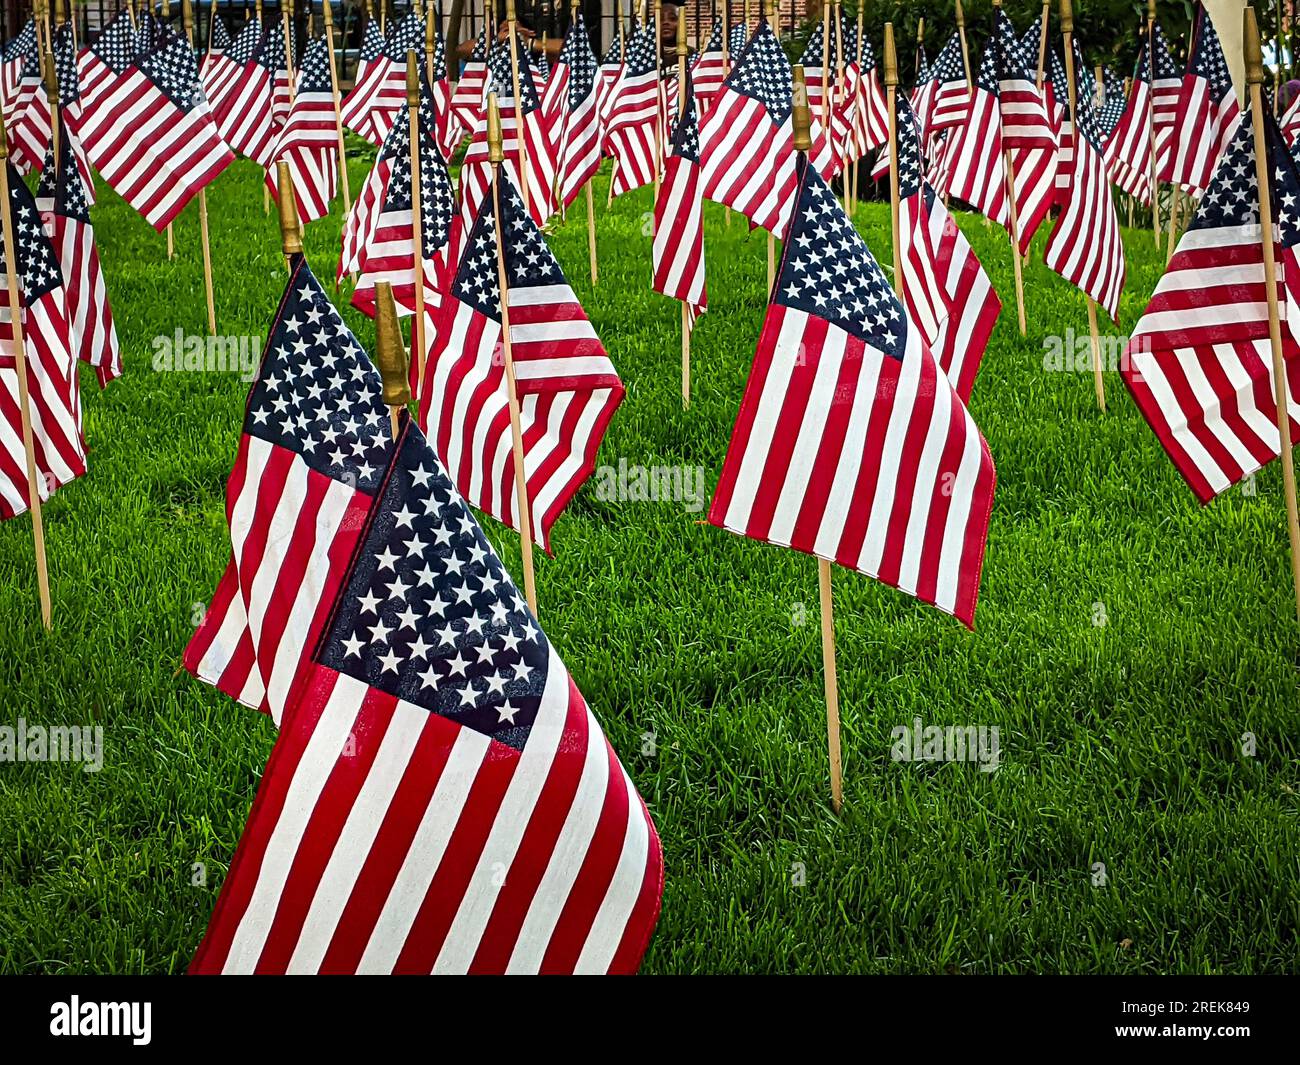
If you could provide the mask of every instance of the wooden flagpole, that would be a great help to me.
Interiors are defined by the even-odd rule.
[[[1010,222],[1010,234],[1017,305],[1017,314],[1019,329],[1022,336],[1026,336],[1026,316],[1022,257],[1019,246],[1020,235],[1014,161],[1011,150],[1004,148],[1003,157]],[[993,32],[996,36],[996,18],[1001,6],[1001,0],[993,0],[994,16],[995,20]]]
[[[521,558],[524,574],[525,596],[532,613],[537,617],[537,598],[533,556],[533,542],[520,409],[513,362],[508,293],[508,280],[504,254],[504,236],[501,226],[501,184],[504,155],[499,108],[493,92],[488,100],[488,135],[489,157],[493,170],[493,191],[497,249],[497,260],[504,374],[508,396],[517,505],[521,539]]]
[[[1283,349],[1275,257],[1272,194],[1272,173],[1264,122],[1262,88],[1264,73],[1259,31],[1253,6],[1246,6],[1243,18],[1243,39],[1246,78],[1249,89],[1261,226],[1261,239],[1268,307],[1273,376],[1291,558],[1291,565],[1298,621],[1300,618],[1300,511],[1297,506],[1297,493],[1288,405],[1290,389]]]
[[[767,288],[770,295],[775,279],[776,265],[776,238],[769,230],[767,238]],[[760,17],[770,17],[772,5],[772,0],[760,0]],[[748,10],[748,0],[745,1]]]
[[[683,299],[681,306],[682,401],[683,409],[689,408],[690,396],[690,373],[691,315],[688,303]],[[679,123],[687,105],[687,58],[688,52],[684,22],[679,22],[676,46],[678,81],[678,119]]]
[[[1074,135],[1079,136],[1077,121],[1078,98],[1073,58],[1073,23],[1072,0],[1060,0],[1060,15],[1063,37],[1064,58],[1069,98],[1069,108],[1071,120],[1074,124]],[[1096,303],[1091,296],[1086,296],[1088,313],[1095,388],[1098,405],[1102,413],[1106,411],[1104,384]]]
[[[596,232],[594,210],[594,197],[591,177],[585,183],[585,195],[587,219],[587,241],[588,245],[591,281],[594,288],[598,282],[598,270]],[[570,16],[570,24],[576,21],[580,8],[580,0],[572,0]]]
[[[3,237],[6,263],[6,280],[15,367],[17,377],[21,427],[26,467],[29,509],[31,514],[38,592],[43,625],[48,631],[52,626],[52,610],[40,491],[38,486],[42,476],[37,469],[31,415],[31,406],[20,293],[17,271],[18,256],[16,250],[9,179],[9,155],[3,117],[0,113],[0,233]]]
[[[662,73],[661,50],[662,36],[662,0],[654,0],[654,45],[656,97],[655,139],[654,185],[654,202],[657,204],[662,181],[664,158],[666,103]],[[653,236],[654,228],[654,216],[651,212],[651,231]],[[679,25],[679,37],[684,35],[684,25]]]
[[[518,177],[522,199],[526,209],[530,208],[529,174],[526,141],[524,133],[519,62],[517,46],[520,42],[517,35],[518,24],[517,19],[516,0],[507,0],[507,13],[506,17],[512,80],[513,102],[515,114],[515,137],[517,148]]]
[[[729,16],[731,0],[721,0],[722,8],[722,54],[723,74],[724,78],[729,75],[731,67],[730,40],[730,27]],[[731,209],[728,205],[725,209],[725,224],[729,228],[731,224]]]
[[[1148,51],[1148,90],[1149,94],[1148,125],[1148,132],[1151,160],[1151,191],[1153,232],[1155,247],[1160,248],[1161,230],[1159,195],[1159,166],[1154,118],[1155,44],[1154,32],[1156,13],[1156,0],[1149,0],[1148,7],[1147,35]]]
[[[323,0],[323,19],[327,46],[339,160],[339,175],[345,214],[351,210],[350,185],[347,164],[344,128],[341,116],[341,97],[334,41],[334,27],[332,13],[332,0]]]
[[[394,441],[399,437],[401,413],[413,399],[409,384],[409,359],[403,343],[391,283],[385,281],[376,283],[376,363],[382,379],[382,400],[390,409],[390,428]]]
[[[839,0],[835,0],[832,11],[834,32],[836,41],[835,60],[834,92],[836,101],[840,100],[840,93],[847,87],[844,83],[844,56],[841,6]],[[846,139],[841,155],[842,177],[845,210],[851,218],[854,204],[853,193],[850,183],[850,171],[851,167],[849,158],[851,146],[850,139]],[[829,124],[826,133],[829,143],[834,143]]]
[[[172,260],[175,255],[175,248],[173,224],[169,222],[165,229],[166,238],[167,254],[168,260]],[[161,0],[161,17],[164,22],[168,21],[170,17],[170,0]]]
[[[266,26],[263,20],[263,0],[255,0],[255,17],[264,34],[266,30]],[[263,191],[264,213],[269,213],[270,209],[270,188],[264,183]]]
[[[1045,67],[1047,48],[1051,0],[1044,0],[1042,9],[1036,82],[1039,89],[1043,86],[1045,74]]]
[[[836,813],[840,812],[843,801],[840,731],[831,563],[819,557],[818,566],[819,600],[827,722],[828,749],[832,806]],[[793,67],[793,107],[792,111],[793,147],[806,158],[811,148],[811,119],[808,102],[804,69],[800,64]],[[887,43],[892,40],[892,26],[887,25]],[[896,175],[896,154],[893,169]]]
[[[420,106],[420,86],[419,56],[413,48],[407,54],[406,85],[411,176],[413,280],[415,311],[411,334],[417,369],[417,395],[423,395],[426,364],[425,329],[423,230],[423,215],[420,148],[421,136],[419,116]]]
[[[199,211],[206,305],[209,334],[215,336],[217,332],[213,275],[206,187],[199,189]],[[187,39],[192,49],[194,43],[194,34],[192,0],[182,0],[182,20]]]
[[[894,284],[896,289],[901,289],[900,185],[897,116],[897,96],[899,77],[893,26],[892,22],[886,22],[884,27],[883,62],[888,114],[890,202]]]
[[[859,0],[856,21],[856,36],[858,52],[854,57],[855,62],[860,59],[864,30],[864,4]],[[850,181],[853,191],[852,203],[855,210],[858,203],[858,196],[860,165],[861,161],[858,157],[852,161],[851,168]],[[865,102],[860,99],[854,103],[854,107],[863,106]],[[855,122],[863,120],[859,116],[855,118]]]

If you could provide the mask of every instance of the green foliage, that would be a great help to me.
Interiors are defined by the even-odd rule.
[[[857,573],[834,575],[846,794],[843,816],[830,813],[815,564],[810,558],[717,531],[680,506],[602,501],[589,483],[554,527],[556,556],[539,560],[540,617],[649,805],[664,841],[667,869],[662,919],[644,965],[649,972],[1294,972],[1300,969],[1300,763],[1297,646],[1280,476],[1275,466],[1205,509],[1196,505],[1112,371],[1106,377],[1110,412],[1098,413],[1088,372],[1045,372],[1044,337],[1087,333],[1083,296],[1036,260],[1026,270],[1030,337],[1018,336],[1006,236],[969,215],[960,219],[1006,302],[970,405],[1000,469],[976,632]],[[181,972],[200,940],[276,734],[270,722],[174,670],[229,555],[223,492],[238,440],[247,385],[230,373],[154,373],[152,337],[205,330],[197,215],[192,205],[176,224],[176,252],[104,188],[94,214],[126,361],[126,376],[101,394],[87,381],[85,404],[91,471],[46,507],[56,629],[40,627],[27,518],[1,525],[0,723],[100,723],[106,732],[105,768],[95,775],[68,764],[0,764],[0,970],[7,972]],[[628,388],[599,461],[702,466],[710,488],[721,465],[765,310],[765,236],[711,205],[706,212],[710,305],[693,338],[693,404],[680,409],[678,305],[649,291],[648,189],[604,208],[607,174],[598,183],[601,285],[589,285],[582,201],[552,242]],[[222,333],[264,335],[285,280],[274,215],[263,215],[260,172],[240,162],[209,190],[219,320]],[[919,716],[927,723],[999,726],[1003,767],[892,762],[890,730]],[[1134,323],[1164,265],[1147,231],[1126,231],[1130,274],[1121,319]],[[332,276],[341,225],[337,214],[307,228],[307,253],[320,276]],[[856,220],[876,254],[889,258],[888,208],[867,204]],[[518,573],[518,536],[484,519],[509,568]],[[364,344],[374,342],[369,321],[345,311]],[[1245,732],[1258,738],[1254,757],[1240,751]]]

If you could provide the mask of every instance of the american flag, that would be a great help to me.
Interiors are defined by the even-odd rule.
[[[987,47],[995,57],[999,81],[997,93],[1001,123],[1001,141],[1003,149],[1026,148],[1048,148],[1054,150],[1057,146],[1057,136],[1034,76],[1028,68],[1011,21],[999,6],[995,11],[995,32]]]
[[[1171,180],[1197,191],[1206,187],[1224,145],[1233,132],[1240,115],[1240,108],[1217,33],[1203,6],[1198,5],[1194,43],[1184,77],[1177,115],[1174,122]]]
[[[748,23],[743,21],[734,21],[730,27],[729,34],[729,56],[733,67],[745,50],[751,38],[751,33]]]
[[[261,43],[262,31],[259,22],[254,18],[246,22],[232,42],[201,71],[200,78],[204,93],[214,114],[221,114],[225,102],[226,94],[236,88],[247,75],[246,68],[253,59]]]
[[[244,704],[268,712],[278,724],[285,724],[294,682],[304,671],[339,591],[392,456],[391,433],[379,375],[299,254],[275,316],[256,381],[250,392],[237,458],[227,484],[227,510],[233,554],[204,618],[185,651],[184,665],[191,673]]]
[[[972,626],[995,480],[993,461],[981,434],[896,297],[866,245],[815,168],[799,158],[796,210],[752,368],[709,515],[710,523],[748,537],[801,550],[870,575],[939,607]]]
[[[558,180],[561,204],[567,206],[575,200],[584,186],[598,171],[601,159],[596,83],[598,67],[583,17],[579,11],[568,32],[555,70],[547,86],[548,96],[557,84],[562,84],[563,91],[557,104],[558,109],[552,119],[552,132],[558,147]]]
[[[390,282],[399,314],[415,314],[415,276],[411,152],[409,121],[405,116],[392,127],[373,172],[378,180],[368,179],[353,209],[359,218],[374,218],[365,241],[358,246],[354,267],[359,275],[351,301],[367,314],[374,315],[377,283]],[[436,120],[427,81],[421,76],[421,104],[418,115],[423,294],[428,314],[440,297],[454,207],[452,188],[446,165],[433,138]]]
[[[450,100],[449,107],[458,125],[467,135],[472,133],[483,119],[486,97],[488,45],[487,26],[479,33]]]
[[[273,29],[258,44],[249,60],[243,64],[240,72],[213,112],[216,128],[227,145],[267,169],[271,164],[278,135],[273,102],[275,71],[283,52],[283,37]],[[242,56],[238,41],[232,47],[231,56]]]
[[[211,70],[221,59],[227,49],[231,46],[232,42],[223,19],[218,15],[211,19],[209,26],[209,38],[207,42],[205,51],[199,63],[200,75],[200,80],[207,95],[207,79]]]
[[[1252,118],[1248,105],[1220,164],[1130,340],[1122,373],[1139,407],[1182,476],[1203,504],[1277,457],[1280,451],[1260,224]],[[1272,179],[1270,193],[1274,217],[1270,221],[1277,253],[1289,413],[1293,440],[1300,429],[1296,363],[1300,352],[1291,322],[1299,320],[1296,247],[1300,242],[1300,175],[1270,112],[1263,115]]]
[[[109,32],[116,20],[89,49],[88,66],[106,83],[93,102],[87,97],[83,80],[83,113],[79,133],[88,156],[106,182],[160,232],[194,196],[233,161],[233,155],[222,142],[199,84],[195,53],[187,42],[164,28],[159,30],[157,48],[134,57],[130,39]]]
[[[422,19],[412,11],[389,28],[384,53],[387,65],[377,67],[380,78],[370,110],[371,124],[381,143],[406,108],[405,73],[410,51],[414,50],[420,58],[420,64],[423,68],[423,48],[424,32]]]
[[[296,92],[288,120],[279,134],[265,178],[272,191],[278,193],[278,162],[282,161],[288,164],[300,221],[306,223],[328,215],[330,202],[336,193],[338,181],[338,135],[333,104],[333,85],[326,39],[322,36],[308,46],[299,71]]]
[[[655,181],[662,114],[657,31],[652,17],[633,37],[628,47],[623,72],[614,89],[605,129],[604,151],[615,160],[611,194],[618,196]]]
[[[1156,149],[1159,168],[1158,177],[1161,182],[1170,182],[1172,178],[1176,124],[1182,96],[1183,73],[1173,56],[1160,23],[1155,21],[1150,36],[1153,50],[1154,68],[1151,90],[1156,134]]]
[[[723,48],[722,20],[715,20],[708,40],[692,61],[691,73],[697,99],[701,107],[706,110],[721,89],[725,74],[725,60]]]
[[[971,97],[968,74],[958,34],[954,32],[939,54],[932,68],[933,92],[931,110],[928,116],[921,116],[926,134],[931,135],[945,129],[962,125],[966,122],[971,106]]]
[[[1148,206],[1151,202],[1152,148],[1153,116],[1152,111],[1152,71],[1150,50],[1144,41],[1136,66],[1130,94],[1122,113],[1106,144],[1104,156],[1110,176],[1121,189]]]
[[[1116,128],[1126,108],[1126,100],[1123,82],[1110,66],[1103,67],[1101,88],[1102,96],[1098,109],[1098,124],[1104,140],[1108,143]]]
[[[692,323],[707,307],[700,188],[700,155],[699,134],[695,100],[688,71],[686,87],[686,107],[676,124],[665,166],[664,179],[655,205],[653,253],[653,288],[664,295],[683,301],[689,307]]]
[[[797,188],[792,120],[792,68],[768,20],[763,19],[700,125],[702,195],[746,214],[751,222],[783,240]],[[815,115],[812,121],[815,167],[833,173],[838,163]]]
[[[22,172],[30,170],[33,164],[30,150],[24,150],[23,128],[29,123],[29,114],[33,109],[38,96],[43,96],[42,67],[40,51],[33,51],[23,58],[21,67],[11,105],[12,118],[7,118],[5,131],[19,153],[13,164]],[[45,110],[48,114],[48,103]]]
[[[16,116],[16,98],[28,56],[37,52],[36,32],[34,20],[29,18],[16,36],[4,43],[0,53],[0,105],[3,109],[7,129]]]
[[[846,91],[838,109],[837,121],[842,128],[851,131],[847,141],[847,159],[860,158],[872,150],[888,144],[888,101],[881,83],[873,48],[865,33],[859,40],[856,25],[850,24],[842,16],[844,38],[849,61],[845,71]],[[828,176],[823,168],[822,176]]]
[[[920,127],[924,157],[924,149],[928,139],[927,123],[932,108],[935,89],[932,71],[923,44],[918,41],[917,50],[916,81],[908,98]]]
[[[603,434],[625,390],[543,235],[501,167],[501,232],[510,235],[503,247],[508,284],[513,364],[521,411],[532,538],[550,551],[550,527],[593,468]],[[499,353],[502,343],[494,198],[490,192],[483,201],[430,342],[425,392],[418,398],[421,422],[457,486],[468,501],[518,531],[519,527],[504,362]]]
[[[92,169],[78,136],[82,113],[80,82],[71,26],[66,24],[53,32],[51,52],[59,86],[59,109],[62,121],[67,124],[75,163],[89,191],[90,203],[94,202]],[[52,138],[51,105],[42,79],[28,105],[22,120],[10,128],[11,156],[19,170],[39,169],[43,166],[46,152]]]
[[[189,969],[193,973],[632,973],[637,969],[657,920],[663,883],[663,856],[653,821],[587,704],[422,434],[405,419],[401,435],[366,519],[364,540],[349,566],[295,708],[279,735],[204,940]]]
[[[1285,139],[1289,145],[1294,145],[1300,135],[1300,94],[1289,107],[1280,120],[1280,127]]]
[[[1069,149],[1058,170],[1058,179],[1064,175],[1067,185],[1060,199],[1062,210],[1048,239],[1044,259],[1047,266],[1080,288],[1117,321],[1126,267],[1120,227],[1113,200],[1091,93],[1080,87],[1076,92],[1077,114],[1068,117],[1062,131],[1062,141]],[[1075,73],[1083,69],[1076,38]]]
[[[437,10],[434,17],[435,34],[431,70],[425,70],[426,78],[431,82],[430,87],[436,120],[436,134],[438,147],[446,161],[450,161],[460,143],[471,131],[460,126],[450,107],[451,91],[448,75],[446,45],[441,26],[441,11]]]
[[[900,197],[900,266],[898,287],[910,318],[964,404],[968,400],[974,379],[1002,305],[977,257],[946,208],[925,182],[919,125],[906,98],[898,95],[896,119]]]
[[[296,55],[296,31],[291,21],[289,25],[289,39],[286,46],[284,22],[280,20],[278,24],[269,24],[263,43],[264,58],[272,73],[272,103],[271,120],[277,134],[287,120],[292,98],[289,73],[289,60]]]
[[[122,374],[121,353],[102,272],[89,211],[90,201],[85,181],[77,168],[71,137],[66,128],[60,128],[60,159],[56,164],[52,142],[48,147],[36,196],[36,201],[62,272],[71,347],[80,360],[93,367],[101,387]]]
[[[621,31],[614,35],[610,46],[600,60],[597,102],[601,130],[605,127],[613,98],[614,90],[623,71],[625,39]],[[633,26],[633,35],[637,32]]]
[[[527,169],[528,206],[534,219],[541,225],[559,208],[554,194],[558,164],[556,148],[542,111],[526,49],[522,47],[522,38],[516,33],[509,42],[500,42],[494,49],[489,61],[489,90],[496,93],[501,120],[505,166],[513,182],[519,186],[519,123],[521,119]],[[488,156],[486,114],[475,130],[462,164],[460,183],[461,222],[467,231],[471,227],[491,184],[491,164]],[[522,106],[516,106],[513,94],[513,74],[510,57],[510,47],[516,48]]]
[[[836,110],[842,106],[847,95],[844,80],[844,58],[839,52],[837,39],[832,25],[828,40],[826,32],[827,23],[819,20],[814,25],[799,62],[804,67],[806,88],[810,114],[817,116],[824,126],[829,125]]]
[[[999,224],[1008,224],[1009,216],[999,98],[999,62],[995,41],[984,52],[973,94],[961,125],[950,133],[946,149],[947,193],[968,203]]]
[[[72,347],[60,267],[54,249],[45,233],[37,204],[15,168],[6,160],[15,240],[17,247],[15,270],[19,286],[38,491],[43,499],[87,470],[82,435],[76,361]],[[29,505],[26,457],[22,434],[18,376],[8,299],[7,250],[0,238],[0,519],[21,514]]]
[[[386,84],[389,60],[385,57],[385,42],[376,18],[367,19],[354,80],[354,87],[342,102],[340,113],[345,127],[379,147],[385,139],[378,132],[372,120],[372,110],[375,105],[380,88]],[[466,70],[466,78],[472,78],[473,56]]]

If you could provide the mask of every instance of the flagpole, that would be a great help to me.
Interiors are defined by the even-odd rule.
[[[59,80],[51,46],[47,43],[43,56],[43,64],[44,85],[50,108],[51,122],[51,144],[55,170],[54,176],[56,188],[59,175],[59,165],[61,158],[59,132],[60,123],[59,118],[60,105]]]
[[[856,20],[857,52],[854,59],[860,61],[864,29],[864,3],[859,0]],[[852,161],[851,181],[853,192],[853,204],[856,209],[860,168],[860,156]],[[855,109],[863,106],[863,101],[861,97],[853,102]],[[860,85],[862,72],[859,61]],[[852,124],[850,138],[853,134]]]
[[[767,240],[767,288],[770,295],[775,280],[776,262],[776,254],[775,247],[776,239],[773,233],[769,230]],[[771,5],[770,0],[760,0],[759,14],[761,19],[770,15]],[[748,0],[745,1],[748,10]]]
[[[1073,57],[1073,21],[1072,0],[1060,0],[1060,19],[1062,28],[1065,70],[1068,89],[1070,118],[1072,125],[1072,135],[1077,138],[1080,134],[1078,120],[1078,98]],[[1105,414],[1106,408],[1098,322],[1095,299],[1085,293],[1089,320],[1090,337],[1096,395],[1099,408]]]
[[[385,281],[376,283],[376,363],[381,375],[383,401],[390,409],[390,430],[395,442],[399,435],[401,413],[411,401],[412,395],[409,385],[409,358],[403,344],[391,283]]]
[[[592,178],[588,178],[585,184],[585,197],[587,212],[587,230],[590,270],[591,281],[594,288],[598,284],[597,248],[594,209],[594,196],[592,186]],[[570,27],[576,21],[580,8],[580,0],[572,0],[570,16]],[[567,156],[567,136],[565,150]],[[560,199],[563,204],[562,193]],[[599,69],[596,76],[599,77]]]
[[[508,293],[508,281],[504,252],[504,236],[501,226],[501,202],[500,186],[504,156],[499,110],[495,93],[490,93],[488,103],[488,134],[489,156],[493,171],[494,222],[496,227],[497,261],[504,375],[507,390],[511,427],[513,459],[517,505],[521,538],[521,559],[524,573],[525,595],[531,611],[537,616],[537,598],[533,556],[533,542],[519,401],[513,362]]]
[[[1038,89],[1042,89],[1044,82],[1050,12],[1051,0],[1044,0],[1043,5],[1040,32],[1038,62],[1036,82]]]
[[[411,177],[413,281],[415,314],[411,333],[417,369],[417,395],[423,395],[426,357],[425,336],[423,217],[420,150],[422,138],[419,117],[421,92],[418,54],[413,48],[407,53],[406,82]]]
[[[175,254],[175,248],[173,224],[169,221],[165,229],[167,252],[167,257],[169,261],[173,259]],[[170,5],[169,0],[161,0],[161,16],[164,22],[169,20],[170,14]]]
[[[897,113],[897,95],[899,80],[893,24],[887,21],[884,26],[883,59],[888,116],[890,201],[894,283],[896,289],[901,290],[900,188]]]
[[[1010,235],[1016,293],[1018,325],[1022,337],[1027,335],[1022,253],[1019,248],[1020,234],[1014,160],[1011,150],[1004,147],[1003,154],[1006,190],[1008,200],[1010,223]],[[1001,0],[993,0],[994,18],[993,36],[988,46],[995,46],[997,32],[996,23],[997,13],[1001,7]]]
[[[267,30],[263,18],[263,0],[255,0],[255,17],[263,33]],[[263,190],[264,214],[269,213],[270,209],[270,190],[268,186],[264,184]]]
[[[52,610],[42,511],[31,416],[31,407],[20,294],[9,179],[9,155],[3,117],[0,113],[0,233],[3,237],[6,263],[6,279],[13,348],[18,387],[21,428],[26,466],[29,508],[31,513],[38,592],[43,625],[48,631],[52,626]]]
[[[341,97],[334,43],[334,27],[332,13],[332,0],[323,0],[323,18],[328,54],[333,106],[335,120],[339,159],[339,175],[345,211],[345,215],[351,210],[350,185],[347,164],[344,128],[341,116]]]
[[[730,72],[731,66],[730,43],[730,27],[729,12],[731,0],[722,0],[722,60],[724,81]],[[729,228],[731,224],[731,209],[728,205],[725,209],[725,224]]]
[[[830,561],[818,557],[819,601],[827,723],[828,752],[832,806],[836,814],[841,811],[843,800],[839,708],[834,628],[832,574]],[[792,125],[794,150],[803,156],[806,166],[811,148],[811,120],[803,65],[794,65],[793,71]],[[887,48],[892,39],[892,26],[886,24]]]
[[[1159,168],[1154,116],[1155,108],[1155,95],[1154,91],[1155,77],[1155,40],[1154,33],[1156,14],[1156,0],[1149,0],[1147,29],[1148,45],[1148,91],[1149,95],[1148,130],[1151,161],[1151,192],[1153,223],[1153,234],[1155,246],[1159,249],[1161,234],[1160,210],[1158,193],[1159,185]]]
[[[689,408],[690,396],[690,366],[691,318],[688,303],[682,299],[681,306],[682,399],[683,409]],[[679,22],[676,49],[678,77],[678,123],[681,124],[687,103],[687,48],[684,23]]]
[[[508,35],[516,129],[515,133],[517,149],[520,192],[526,209],[530,209],[530,199],[527,150],[524,129],[518,52],[516,50],[517,24],[516,0],[507,0],[507,31]]]
[[[1252,119],[1263,260],[1268,308],[1273,377],[1291,557],[1291,565],[1298,620],[1300,620],[1300,511],[1297,506],[1297,494],[1288,403],[1290,391],[1281,331],[1274,242],[1271,180],[1272,174],[1264,122],[1262,88],[1264,73],[1258,25],[1253,7],[1246,6],[1243,18],[1243,39],[1246,78],[1249,89]]]
[[[199,210],[206,305],[209,334],[215,336],[217,332],[214,289],[209,224],[206,193],[206,186],[199,190]],[[192,50],[194,46],[194,34],[192,0],[182,0],[182,17],[185,34]]]
[[[654,26],[653,37],[655,68],[656,100],[654,194],[654,202],[657,202],[662,181],[664,158],[664,122],[666,114],[666,103],[662,75],[661,52],[662,34],[662,0],[654,0]],[[683,37],[684,26],[679,23],[678,37]],[[652,236],[654,223],[652,213],[651,218]]]

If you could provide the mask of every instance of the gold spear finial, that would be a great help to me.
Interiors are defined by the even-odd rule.
[[[294,191],[288,163],[280,160],[277,165],[277,194],[283,251],[286,256],[303,253],[303,247]]]
[[[331,0],[325,0],[322,4],[323,25],[328,32],[333,27],[332,6]]]
[[[1073,12],[1071,0],[1060,0],[1060,4],[1059,8],[1060,14],[1061,29],[1063,33],[1073,33]]]
[[[503,143],[500,113],[495,93],[490,93],[488,101],[488,114],[487,135],[490,163],[497,166],[504,161]]]
[[[406,96],[408,107],[418,109],[420,101],[419,58],[418,53],[412,48],[407,51],[406,76]]]
[[[1264,83],[1265,77],[1260,36],[1256,14],[1253,6],[1247,5],[1243,13],[1243,45],[1245,65],[1245,75],[1247,84],[1255,85]]]
[[[391,283],[382,280],[376,284],[376,363],[382,379],[382,401],[391,408],[401,407],[411,402],[412,396],[408,382],[409,364],[407,353],[402,338]]]
[[[794,149],[798,151],[807,152],[811,150],[811,121],[804,67],[800,64],[793,67],[792,123]]]
[[[955,0],[955,15],[956,23],[959,29],[964,29],[964,15],[961,0]]]
[[[884,26],[884,83],[886,87],[897,87],[899,83],[899,76],[893,26],[892,22],[886,22]]]

